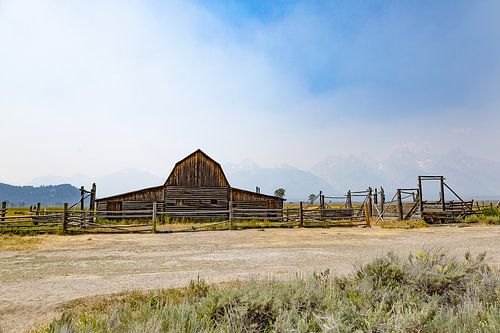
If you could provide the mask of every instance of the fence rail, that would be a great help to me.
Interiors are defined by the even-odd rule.
[[[200,210],[168,211],[156,203],[152,203],[152,209],[111,211],[97,211],[79,210],[75,208],[69,209],[67,203],[62,210],[53,210],[48,213],[31,213],[27,215],[8,215],[8,209],[0,217],[0,232],[4,232],[8,229],[39,229],[45,227],[59,228],[62,233],[85,232],[167,232],[195,231],[206,229],[231,229],[258,227],[266,226],[270,227],[291,226],[303,227],[314,226],[332,226],[341,221],[351,224],[370,224],[365,219],[365,215],[352,208],[304,208],[302,204],[296,208],[271,209],[253,208],[234,208],[231,201],[228,209],[210,210],[204,209]],[[174,223],[182,219],[186,222],[192,222],[184,228],[179,228],[180,223]]]

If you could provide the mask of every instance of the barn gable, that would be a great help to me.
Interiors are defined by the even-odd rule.
[[[165,183],[165,186],[199,187],[229,187],[229,184],[220,164],[215,161],[199,149],[194,152],[175,164],[174,168]]]

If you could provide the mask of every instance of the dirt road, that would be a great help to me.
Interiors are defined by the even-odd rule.
[[[0,332],[17,332],[29,329],[57,315],[64,303],[78,298],[129,290],[185,286],[190,280],[200,276],[213,283],[234,279],[263,278],[268,277],[287,278],[296,274],[328,269],[335,274],[344,274],[352,272],[355,263],[360,263],[390,251],[406,254],[426,247],[443,248],[460,258],[467,249],[475,254],[487,250],[487,262],[500,267],[500,227],[434,227],[414,230],[371,228],[291,229],[276,229],[164,234],[97,235],[61,236],[39,236],[29,250],[0,251]]]

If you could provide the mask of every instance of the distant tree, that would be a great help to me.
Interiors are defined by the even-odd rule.
[[[315,194],[310,194],[308,198],[309,203],[312,205],[317,198],[319,196]]]
[[[275,190],[274,194],[276,197],[283,198],[285,197],[285,189],[283,188],[279,188]]]

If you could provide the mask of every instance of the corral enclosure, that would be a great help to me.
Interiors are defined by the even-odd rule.
[[[213,230],[257,227],[262,225],[288,227],[320,226],[365,224],[369,226],[382,220],[416,220],[423,219],[427,222],[450,222],[481,211],[478,202],[464,201],[445,181],[444,176],[418,176],[418,185],[414,188],[398,188],[392,199],[386,200],[384,188],[369,188],[359,191],[348,191],[346,195],[334,196],[325,195],[321,192],[317,195],[311,194],[307,206],[302,201],[297,205],[289,204],[284,206],[284,198],[262,194],[257,186],[255,192],[232,187],[219,164],[199,149],[177,162],[163,185],[141,189],[96,200],[96,184],[87,192],[82,185],[80,201],[71,206],[66,203],[63,209],[42,209],[39,202],[27,215],[8,214],[5,201],[0,208],[0,232],[16,232],[20,230],[43,231],[44,227],[55,229],[60,228],[63,234],[67,231],[109,230],[126,232],[167,231],[163,225],[163,230],[157,230],[157,222],[162,223],[181,220],[185,222],[209,222],[205,226],[188,227],[189,231],[206,228]],[[424,183],[438,183],[439,193],[439,201],[429,200],[424,195]],[[84,208],[84,201],[89,196],[89,209]],[[445,200],[451,194],[453,200]],[[315,199],[319,199],[319,204],[315,204]]]

